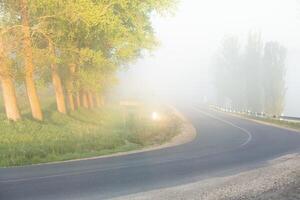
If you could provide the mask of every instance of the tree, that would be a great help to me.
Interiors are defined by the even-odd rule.
[[[263,82],[264,94],[264,102],[265,112],[269,114],[276,115],[281,115],[283,111],[284,107],[285,94],[286,90],[285,81],[286,67],[285,69],[286,49],[277,42],[267,42],[264,47],[263,66],[263,70],[264,78]]]
[[[224,38],[221,47],[218,52],[215,58],[214,68],[215,66],[215,85],[217,89],[218,93],[219,103],[222,104],[231,104],[227,105],[234,109],[242,109],[244,106],[244,98],[245,92],[244,94],[245,87],[243,73],[243,67],[241,61],[241,56],[239,40],[236,36],[229,36]]]
[[[173,0],[81,0],[77,1],[67,0],[0,0],[1,15],[0,20],[12,34],[18,44],[10,58],[2,48],[1,60],[12,60],[13,64],[1,68],[1,80],[10,80],[2,82],[2,86],[6,86],[4,97],[10,96],[15,98],[13,104],[17,103],[13,85],[14,79],[10,72],[16,70],[25,81],[26,88],[33,118],[39,120],[43,119],[40,101],[37,93],[36,80],[41,80],[47,84],[52,83],[56,98],[57,110],[62,113],[67,112],[65,100],[67,99],[69,109],[73,111],[80,106],[90,107],[101,106],[104,92],[115,83],[115,75],[118,70],[138,58],[144,50],[152,50],[156,45],[156,41],[152,27],[151,18],[153,12],[162,13],[173,4]],[[16,105],[6,105],[12,107],[16,110]],[[16,115],[10,118],[17,119]]]
[[[52,80],[55,93],[56,97],[57,108],[58,112],[65,114],[67,113],[63,88],[62,81],[59,74],[58,67],[57,63],[56,62],[52,62],[51,67]],[[56,55],[54,47],[51,50],[53,57],[57,58],[56,57]]]
[[[245,49],[244,54],[241,54],[240,47],[237,37],[227,37],[223,40],[222,45],[214,59],[215,77],[215,85],[216,87],[220,105],[230,107],[233,109],[244,110],[249,110],[253,112],[261,112],[265,111],[266,113],[280,115],[282,112],[284,107],[285,91],[285,67],[286,49],[277,42],[267,42],[264,46],[259,34],[254,33],[250,33],[248,39]]]
[[[263,46],[261,38],[261,35],[257,33],[250,33],[248,37],[248,41],[246,45],[244,57],[243,64],[245,68],[246,92],[247,108],[253,112],[261,112],[263,109],[263,90],[261,86],[262,86],[262,50]]]
[[[43,120],[43,116],[40,103],[39,97],[38,97],[36,88],[34,80],[34,73],[33,54],[30,28],[30,24],[28,10],[28,1],[26,0],[20,0],[20,14],[22,27],[23,37],[22,43],[23,45],[24,67],[25,71],[25,76],[26,88],[29,101],[33,118],[39,120]]]

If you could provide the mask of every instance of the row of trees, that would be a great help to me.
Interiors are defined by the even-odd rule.
[[[218,104],[238,110],[249,110],[253,112],[264,112],[273,115],[281,115],[284,108],[285,90],[285,78],[286,70],[285,65],[286,53],[286,49],[277,42],[269,42],[263,43],[260,34],[254,33],[250,33],[245,48],[241,48],[240,40],[235,36],[229,36],[224,39],[220,48],[214,59],[215,77],[215,84],[217,91]]]
[[[53,86],[56,98],[57,110],[64,114],[81,106],[89,108],[101,105],[103,91],[116,81],[115,72],[121,67],[134,60],[145,50],[150,50],[155,47],[156,42],[150,20],[153,12],[161,13],[171,6],[173,0],[53,0],[0,0],[0,77],[7,118],[14,121],[21,120],[15,88],[25,84],[28,98],[33,118],[37,120],[43,120],[43,115],[36,85],[37,80]]]

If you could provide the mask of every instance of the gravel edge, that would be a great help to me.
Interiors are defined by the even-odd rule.
[[[179,186],[145,192],[122,197],[116,198],[114,200],[159,200],[167,199],[178,200],[188,199],[195,200],[237,200],[246,199],[269,200],[286,199],[284,200],[300,199],[300,194],[299,190],[300,182],[299,178],[300,176],[300,154],[291,154],[276,159],[269,162],[267,166],[240,173],[240,174],[225,177],[213,178],[197,182]]]

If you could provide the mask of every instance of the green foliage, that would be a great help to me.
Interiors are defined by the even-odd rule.
[[[153,50],[157,43],[153,30],[151,22],[151,16],[155,13],[163,13],[173,6],[174,2],[173,0],[85,0],[29,0],[28,10],[29,16],[31,35],[33,44],[34,60],[35,67],[37,71],[35,75],[39,81],[41,85],[46,85],[51,81],[50,77],[51,71],[45,68],[50,68],[51,64],[58,64],[61,72],[61,77],[66,80],[73,79],[77,81],[76,86],[78,90],[83,88],[92,91],[103,91],[116,81],[107,81],[115,79],[115,72],[121,67],[137,59],[144,50]],[[1,12],[0,21],[3,26],[7,30],[6,34],[11,36],[10,41],[17,41],[15,50],[10,50],[12,54],[19,54],[21,41],[23,36],[19,34],[21,26],[20,17],[20,8],[18,0],[9,1],[5,0],[1,0],[0,3]],[[24,73],[23,70],[22,56],[12,67],[18,71],[19,78]],[[68,73],[68,67],[70,63],[76,65],[76,73],[72,74]]]
[[[145,51],[152,51],[157,44],[150,17],[155,13],[164,13],[173,4],[172,0],[52,0],[29,0],[22,3],[18,0],[0,0],[0,35],[5,47],[5,55],[1,55],[9,69],[6,71],[18,86],[18,98],[21,109],[25,118],[21,121],[14,123],[5,119],[4,114],[0,113],[0,166],[20,165],[85,157],[135,149],[149,145],[162,143],[173,137],[178,131],[178,125],[174,119],[160,123],[151,122],[147,117],[140,119],[134,118],[124,127],[122,116],[119,109],[109,108],[98,110],[80,110],[66,115],[55,112],[55,106],[52,102],[45,105],[45,96],[50,96],[49,85],[54,80],[55,91],[63,89],[60,82],[65,84],[67,92],[89,91],[95,94],[102,93],[116,83],[116,72],[125,65],[135,60]],[[40,93],[46,90],[47,95],[43,95],[45,118],[44,122],[38,122],[29,118],[28,103],[25,99],[24,80],[26,72],[24,61],[25,55],[30,58],[33,53],[33,65],[28,72],[32,73]],[[22,16],[21,8],[28,13],[28,23],[22,23],[21,16],[26,19],[27,14]],[[30,31],[29,38],[24,39],[24,28]],[[24,54],[24,41],[30,42]],[[59,98],[58,102],[63,103],[65,98]]]

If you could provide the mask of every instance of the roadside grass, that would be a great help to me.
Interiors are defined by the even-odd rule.
[[[148,146],[161,144],[168,141],[180,132],[181,126],[180,120],[169,110],[162,111],[166,117],[160,121],[155,121],[151,120],[148,108],[143,108],[124,117],[124,114],[119,106],[107,106],[101,109],[89,110],[83,109],[64,115],[54,111],[55,104],[53,103],[44,108],[45,117],[45,121],[39,122],[31,119],[29,113],[25,113],[25,117],[22,121],[15,123],[6,120],[4,113],[0,114],[0,167],[17,166],[74,159],[111,154],[114,153],[140,149]]]

